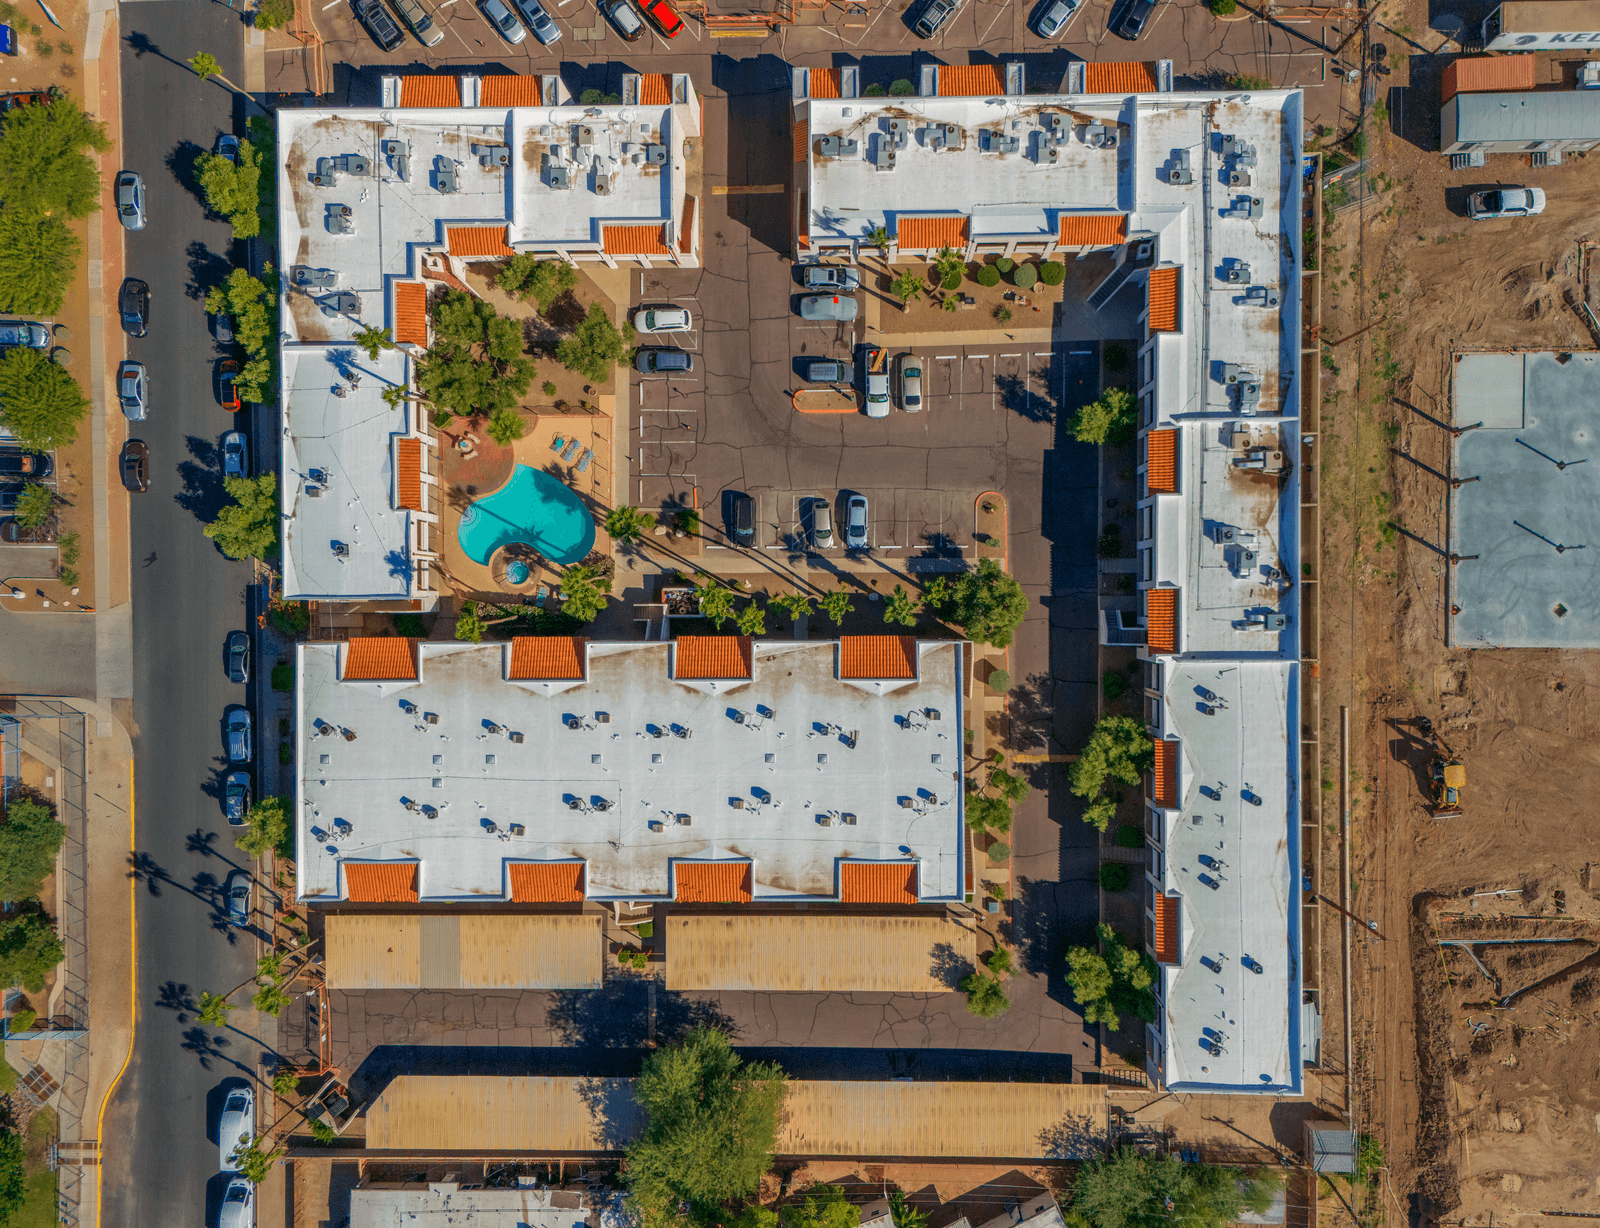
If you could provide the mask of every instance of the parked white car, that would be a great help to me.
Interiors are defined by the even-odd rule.
[[[634,318],[634,328],[640,333],[681,332],[690,330],[692,323],[691,313],[687,309],[679,308],[648,308],[637,311]]]
[[[1468,216],[1476,221],[1506,217],[1523,217],[1537,215],[1544,210],[1546,202],[1545,192],[1541,189],[1512,186],[1470,194],[1468,201]]]
[[[218,1133],[221,1168],[225,1172],[238,1170],[238,1164],[234,1156],[240,1146],[255,1135],[255,1115],[253,1091],[249,1086],[238,1086],[229,1091],[219,1120]]]

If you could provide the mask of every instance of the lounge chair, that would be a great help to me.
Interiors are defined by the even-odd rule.
[[[569,464],[577,454],[581,445],[580,441],[575,437],[569,441],[567,446],[561,457],[562,461]]]
[[[551,451],[559,453],[570,442],[562,436],[556,435],[551,445]]]
[[[541,583],[534,598],[534,604],[538,607],[542,608],[550,594],[550,590],[548,585]]]
[[[585,472],[592,460],[594,455],[592,450],[586,449],[576,465],[576,472],[580,474]]]

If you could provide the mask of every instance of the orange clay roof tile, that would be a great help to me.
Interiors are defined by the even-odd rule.
[[[394,680],[415,679],[418,674],[413,640],[403,637],[353,637],[345,646],[344,681]]]
[[[809,96],[813,99],[827,99],[831,100],[840,98],[840,70],[815,68],[809,71]]]
[[[1177,807],[1178,767],[1178,742],[1174,740],[1154,738],[1154,753],[1152,770],[1153,786],[1151,801],[1158,806],[1169,809]]]
[[[937,94],[943,97],[983,97],[1005,95],[1005,79],[1003,70],[999,64],[980,64],[965,66],[939,65],[937,71]]]
[[[670,254],[665,238],[665,227],[661,222],[642,225],[602,226],[602,248],[609,255],[633,255],[666,256]]]
[[[1155,927],[1154,957],[1159,963],[1177,963],[1177,921],[1178,899],[1158,893],[1155,897]]]
[[[846,903],[917,904],[919,900],[917,889],[917,867],[913,862],[868,863],[846,862],[841,865],[841,901]]]
[[[506,241],[508,227],[504,224],[487,226],[448,227],[446,231],[448,250],[453,257],[506,257],[514,254]]]
[[[1148,327],[1151,332],[1176,332],[1179,328],[1178,311],[1179,267],[1165,267],[1152,270],[1149,275],[1147,289]]]
[[[868,636],[842,636],[839,642],[839,675],[841,679],[857,679],[878,680],[915,678],[917,661],[915,637],[900,635],[872,635]]]
[[[897,222],[896,243],[902,249],[937,249],[945,247],[964,249],[968,242],[969,220],[964,214],[928,217],[900,217]]]
[[[543,98],[540,77],[530,75],[495,75],[483,77],[480,84],[480,105],[487,107],[535,107],[543,105]]]
[[[576,903],[584,900],[584,862],[512,862],[508,868],[512,901],[526,903]]]
[[[752,897],[752,863],[745,861],[710,862],[696,863],[679,861],[674,864],[677,903],[749,903]]]
[[[404,108],[443,107],[461,107],[459,80],[455,75],[411,75],[401,77],[400,107]]]
[[[648,73],[641,76],[639,96],[639,105],[644,106],[667,106],[672,104],[671,87],[671,78],[669,74]]]
[[[1125,243],[1127,236],[1127,218],[1125,214],[1100,215],[1081,215],[1065,214],[1058,217],[1058,244],[1065,246],[1109,246]]]
[[[1177,652],[1177,611],[1179,590],[1175,588],[1155,588],[1146,591],[1147,629],[1147,646],[1151,652],[1172,653]]]
[[[807,162],[809,139],[809,122],[796,121],[792,125],[793,155],[793,162],[799,164]]]
[[[1159,494],[1177,494],[1177,440],[1179,432],[1175,429],[1152,430],[1147,437],[1147,460],[1146,483],[1149,492]]]
[[[422,512],[421,450],[421,440],[416,438],[399,438],[396,445],[397,502],[400,508]]]
[[[427,287],[419,281],[403,281],[395,283],[394,322],[394,336],[397,343],[410,344],[426,347],[428,342]]]
[[[676,655],[674,678],[681,680],[752,678],[752,641],[750,637],[727,635],[708,636],[682,636],[675,641]]]
[[[1086,64],[1085,69],[1085,94],[1100,94],[1154,93],[1157,89],[1157,80],[1151,64],[1144,62],[1102,62]]]
[[[343,866],[346,886],[346,899],[351,902],[382,902],[387,903],[414,902],[418,900],[417,876],[418,862],[345,862]]]
[[[512,655],[509,674],[511,680],[567,680],[580,679],[585,676],[586,638],[571,636],[519,636],[512,639]]]

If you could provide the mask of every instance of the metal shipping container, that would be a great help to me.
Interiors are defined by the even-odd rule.
[[[1457,58],[1445,67],[1441,83],[1441,103],[1446,103],[1458,93],[1531,90],[1535,85],[1535,57],[1530,54]]]
[[[1492,11],[1482,24],[1482,49],[1486,51],[1522,51],[1600,47],[1600,0],[1507,0]]]

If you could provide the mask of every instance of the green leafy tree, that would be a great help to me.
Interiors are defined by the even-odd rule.
[[[913,270],[907,269],[891,282],[891,291],[906,305],[920,298],[923,292],[923,278]]]
[[[975,830],[989,830],[999,834],[1009,833],[1013,817],[1012,807],[1005,799],[981,793],[967,795],[965,807],[967,825]]]
[[[633,329],[630,323],[620,332],[606,310],[598,301],[590,306],[583,321],[558,344],[556,358],[566,367],[581,374],[594,384],[607,383],[618,364],[627,361],[633,338]]]
[[[256,980],[260,983],[282,983],[284,976],[284,955],[280,952],[274,950],[257,958]]]
[[[244,828],[236,834],[236,846],[251,857],[259,857],[271,852],[283,858],[292,858],[294,853],[294,832],[290,823],[291,803],[287,798],[275,796],[259,798],[246,815]]]
[[[698,606],[701,616],[711,621],[719,630],[724,622],[734,618],[734,596],[730,590],[709,578],[695,590]]]
[[[740,633],[746,636],[761,636],[766,634],[765,611],[753,602],[741,611],[737,617],[736,624]]]
[[[15,914],[0,921],[0,985],[20,985],[30,993],[39,993],[44,987],[46,974],[64,960],[64,949],[48,918],[36,911]]]
[[[1107,388],[1096,401],[1082,407],[1076,413],[1067,428],[1079,442],[1111,446],[1124,446],[1133,442],[1137,431],[1137,415],[1135,397],[1126,387]]]
[[[884,614],[885,621],[911,627],[916,626],[919,603],[898,583],[885,603]]]
[[[0,312],[33,315],[54,315],[61,309],[66,289],[74,275],[83,245],[58,216],[37,215],[22,209],[0,211]]]
[[[496,277],[496,284],[498,288],[524,301],[531,299],[535,302],[541,314],[547,313],[556,299],[577,285],[578,277],[576,268],[566,261],[557,259],[541,259],[529,253],[518,253],[509,259]]]
[[[1100,922],[1097,928],[1102,950],[1089,947],[1070,947],[1065,957],[1068,968],[1067,981],[1088,1023],[1104,1023],[1112,1030],[1120,1030],[1122,1013],[1133,1014],[1148,1022],[1155,1020],[1155,1000],[1151,989],[1156,973],[1155,961],[1146,953],[1129,948],[1110,925]]]
[[[935,267],[938,279],[945,289],[954,289],[959,285],[966,268],[966,262],[961,253],[954,251],[947,246],[941,248],[935,260]],[[949,284],[954,277],[954,285]]]
[[[992,1018],[1009,1009],[1010,1003],[1000,980],[982,971],[974,971],[959,981],[959,989],[967,995],[967,1008],[971,1014],[984,1018]]]
[[[1031,794],[1031,787],[1025,778],[1017,774],[1011,773],[998,766],[990,768],[988,783],[994,789],[1006,800],[1013,805],[1020,804]]]
[[[720,1219],[727,1202],[754,1194],[770,1167],[786,1089],[783,1071],[771,1062],[742,1063],[723,1032],[703,1027],[692,1030],[677,1043],[647,1055],[633,1095],[648,1117],[643,1135],[626,1149],[630,1207],[645,1228],[660,1228],[680,1221],[678,1205],[686,1202],[691,1222],[710,1223]]]
[[[22,1136],[13,1129],[0,1130],[0,1224],[22,1224],[21,1212],[27,1197],[26,1149]],[[56,1184],[52,1174],[48,1189],[55,1190]]]
[[[254,13],[252,23],[254,28],[264,30],[278,29],[293,20],[295,9],[295,0],[261,0]]]
[[[605,532],[615,541],[622,545],[640,540],[655,527],[656,517],[632,506],[615,507],[608,513],[604,522]]]
[[[17,210],[33,217],[85,218],[102,206],[101,183],[98,167],[90,154],[109,152],[112,146],[104,124],[87,116],[74,98],[62,94],[47,105],[17,107],[7,113],[0,134],[0,201],[7,212]]]
[[[807,1189],[799,1202],[784,1207],[779,1215],[782,1228],[857,1228],[860,1222],[860,1212],[839,1187],[824,1183],[815,1183]]]
[[[460,641],[479,643],[484,635],[484,625],[479,616],[477,602],[468,601],[463,603],[455,625],[455,638]]]
[[[15,507],[15,517],[23,527],[34,529],[44,526],[49,520],[55,508],[57,495],[54,489],[35,482],[28,482],[17,496]]]
[[[18,797],[6,808],[4,825],[0,827],[0,897],[11,902],[36,898],[40,883],[54,872],[55,858],[64,841],[66,830],[47,806],[29,797]]]
[[[325,1122],[320,1119],[315,1119],[310,1122],[310,1127],[314,1143],[320,1146],[330,1146],[335,1142],[338,1136],[335,1130]]]
[[[516,440],[522,438],[526,429],[523,419],[516,408],[509,406],[499,406],[491,413],[487,428],[487,433],[492,441],[501,446],[508,446]]]
[[[272,1086],[275,1094],[284,1099],[291,1099],[298,1095],[300,1080],[300,1075],[285,1067],[275,1071],[272,1080]]]
[[[560,590],[564,599],[561,609],[562,613],[581,622],[590,622],[606,607],[612,588],[612,578],[600,575],[594,568],[580,564],[568,568],[561,578]]]
[[[891,1216],[896,1228],[927,1228],[928,1218],[927,1213],[909,1202],[902,1190],[896,1189],[890,1193],[890,1204]]]
[[[200,995],[196,1017],[200,1023],[215,1027],[226,1026],[229,1013],[237,1009],[236,1004],[229,1002],[225,996],[202,991]]]
[[[723,1221],[727,1228],[779,1228],[779,1214],[757,1203],[744,1207],[728,1216]]]
[[[237,381],[237,387],[242,400],[254,403],[270,403],[276,400],[276,365],[271,357],[261,356],[247,361],[243,366]]]
[[[253,557],[265,559],[274,556],[278,550],[280,513],[277,496],[276,474],[268,473],[253,479],[230,477],[224,479],[225,490],[236,502],[220,509],[215,520],[204,528],[205,535],[214,540],[228,557],[238,559]]]
[[[1091,801],[1085,812],[1085,821],[1104,831],[1115,814],[1116,799],[1104,793],[1107,779],[1136,788],[1153,763],[1154,745],[1142,722],[1135,717],[1109,715],[1100,718],[1079,758],[1069,769],[1069,786],[1073,794]]]
[[[1282,1180],[1268,1169],[1249,1177],[1241,1168],[1185,1163],[1175,1156],[1144,1155],[1132,1147],[1123,1147],[1107,1157],[1096,1156],[1083,1165],[1074,1184],[1071,1212],[1093,1228],[1169,1228],[1218,1228],[1237,1221],[1246,1210],[1266,1210]]]
[[[246,269],[237,268],[231,271],[225,283],[208,291],[205,300],[205,310],[211,314],[226,313],[232,317],[236,341],[251,355],[263,353],[275,345],[277,338],[276,299],[264,281],[253,276]],[[275,276],[268,265],[267,275]]]
[[[812,598],[808,595],[799,593],[777,595],[771,599],[769,604],[785,611],[791,619],[797,619],[809,615],[812,602]]]
[[[976,570],[965,573],[950,585],[936,611],[940,616],[961,626],[974,641],[1007,648],[1028,610],[1028,600],[1020,584],[1002,569],[996,560],[987,558],[980,561]]]
[[[284,1009],[291,1003],[292,999],[278,984],[268,984],[260,987],[252,998],[252,1005],[254,1009],[275,1018],[279,1017]]]
[[[521,328],[516,320],[496,316],[493,306],[464,291],[449,291],[434,312],[434,346],[417,365],[416,384],[422,395],[437,407],[456,416],[469,417],[514,408],[530,388],[537,366],[524,352]]]
[[[237,163],[219,154],[201,153],[195,163],[196,176],[211,211],[230,220],[235,240],[257,236],[261,230],[261,202],[262,154],[250,140],[240,141]]]
[[[281,1148],[270,1151],[262,1151],[259,1139],[247,1138],[240,1143],[231,1157],[240,1176],[257,1185],[266,1179],[275,1163],[286,1151]]]
[[[204,81],[214,78],[229,89],[237,93],[244,93],[221,72],[219,63],[211,53],[200,52],[186,60],[197,75]]]
[[[376,362],[383,351],[394,348],[391,330],[373,325],[363,327],[355,333],[353,340],[356,345],[367,353],[369,360]]]
[[[997,946],[989,955],[986,962],[990,974],[998,977],[1011,975],[1013,971],[1013,957],[1010,948],[1003,946]]]
[[[820,608],[836,626],[841,625],[844,619],[854,609],[854,600],[850,594],[841,589],[824,595],[818,602]]]
[[[0,419],[26,449],[45,451],[67,446],[76,440],[78,430],[89,409],[89,403],[77,381],[61,366],[49,360],[45,353],[31,347],[17,347],[7,351],[0,358]]]

